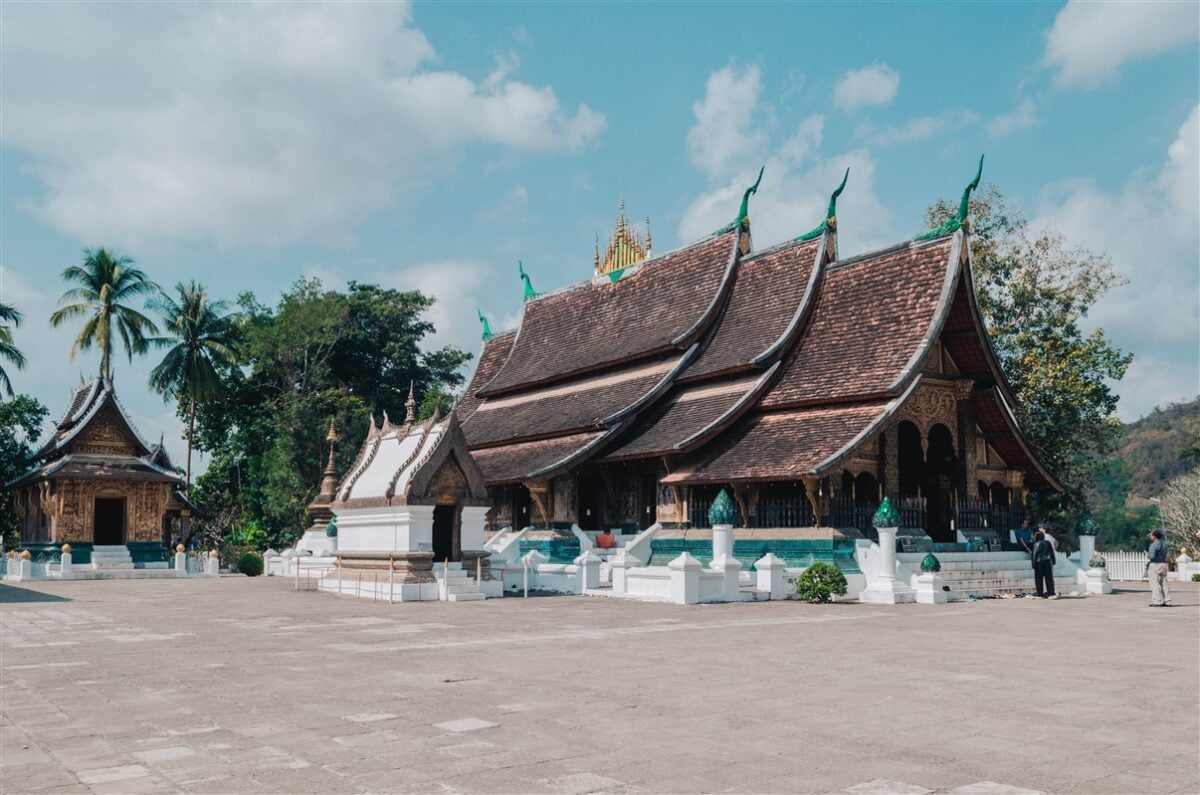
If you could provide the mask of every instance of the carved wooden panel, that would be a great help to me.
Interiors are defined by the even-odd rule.
[[[457,504],[468,492],[467,480],[465,475],[457,464],[453,457],[447,457],[430,481],[426,496],[440,504]]]
[[[137,447],[135,440],[126,428],[113,407],[107,405],[85,428],[76,438],[70,447],[71,452],[88,454],[111,455],[115,454],[136,455]]]

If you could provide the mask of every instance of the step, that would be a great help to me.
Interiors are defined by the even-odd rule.
[[[470,593],[453,593],[448,594],[447,601],[453,602],[482,601],[486,599],[486,595],[477,591]]]
[[[469,584],[453,584],[445,586],[446,592],[449,594],[464,594],[468,593],[479,592],[479,588],[473,583]]]

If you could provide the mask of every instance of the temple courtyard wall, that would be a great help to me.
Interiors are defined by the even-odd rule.
[[[1121,583],[1108,598],[958,602],[932,610],[919,605],[807,604],[791,601],[680,606],[621,600],[560,597],[393,605],[292,590],[290,579],[227,576],[208,579],[0,584],[0,790],[7,792],[719,792],[1188,793],[1200,791],[1200,713],[1197,696],[1200,584],[1172,582],[1174,609],[1149,609],[1147,583]]]

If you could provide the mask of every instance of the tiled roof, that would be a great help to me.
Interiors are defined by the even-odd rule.
[[[660,407],[641,418],[621,444],[605,453],[604,460],[648,457],[683,452],[686,444],[689,448],[704,441],[704,432],[715,428],[723,421],[733,421],[738,409],[750,401],[761,377],[756,376],[690,385],[683,388]]]
[[[616,282],[588,283],[526,302],[521,325],[508,359],[493,380],[478,392],[485,396],[509,392],[560,379],[567,376],[688,346],[721,307],[718,300],[731,276],[737,235],[733,232],[710,238],[643,264],[636,272]]]
[[[951,236],[924,243],[910,243],[887,251],[830,266],[824,276],[820,294],[809,327],[787,358],[779,379],[762,400],[762,407],[776,407],[800,403],[829,403],[861,397],[881,396],[895,388],[934,329],[947,280],[956,270],[951,253],[957,237]]]
[[[632,365],[621,370],[558,386],[551,385],[537,390],[485,400],[462,426],[469,444],[472,448],[504,441],[603,428],[604,420],[627,409],[654,391],[680,361],[678,357],[648,364]]]
[[[480,400],[475,396],[475,392],[480,389],[492,379],[506,360],[511,350],[516,337],[516,331],[495,336],[484,343],[475,371],[456,409],[460,422],[465,422],[473,414],[480,404]]]
[[[579,452],[602,436],[602,431],[577,434],[556,438],[481,449],[472,451],[472,456],[483,471],[485,480],[490,484],[518,482],[538,471],[551,466]]]
[[[71,453],[37,466],[10,482],[7,486],[14,486],[47,477],[60,478],[101,479],[132,481],[158,481],[179,483],[183,480],[179,475],[165,470],[144,459],[132,456],[114,455],[100,455]]]
[[[684,381],[746,366],[777,343],[794,320],[809,286],[821,240],[800,243],[794,242],[742,260],[739,264],[727,306],[712,339],[699,358],[681,377]]]
[[[101,410],[110,405],[119,422],[123,424],[139,455],[151,456],[152,448],[143,440],[116,397],[112,382],[107,379],[95,379],[89,382],[78,386],[72,396],[68,409],[52,434],[31,458],[37,460],[68,448],[71,441],[83,432],[94,418],[100,414]]]
[[[820,464],[854,440],[889,407],[890,401],[876,401],[871,403],[822,408],[805,408],[759,414],[742,421],[727,431],[712,445],[702,449],[700,454],[663,480],[669,483],[722,483],[736,481],[788,480],[815,473]]]

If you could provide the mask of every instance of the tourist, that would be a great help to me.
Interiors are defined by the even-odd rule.
[[[1040,525],[1039,530],[1044,536],[1047,541],[1052,545],[1054,551],[1057,553],[1059,546],[1057,540],[1044,525]]]
[[[1148,560],[1146,568],[1146,573],[1151,589],[1151,601],[1150,606],[1170,606],[1170,597],[1167,582],[1168,571],[1167,558],[1167,548],[1162,530],[1156,529],[1151,531],[1149,535],[1151,542],[1147,551]]]
[[[1026,552],[1032,554],[1032,546],[1033,540],[1028,519],[1023,519],[1020,524],[1019,528],[1014,534],[1016,540]]]
[[[1056,558],[1052,544],[1047,540],[1044,532],[1040,529],[1034,536],[1035,541],[1032,553],[1032,565],[1034,570],[1036,593],[1039,598],[1057,598],[1055,591],[1053,569],[1056,562]]]

